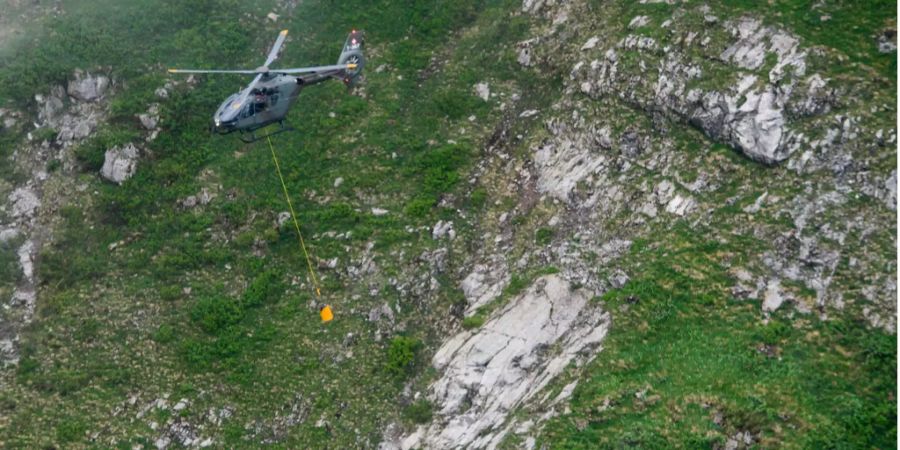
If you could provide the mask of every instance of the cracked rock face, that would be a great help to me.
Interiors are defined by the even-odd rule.
[[[108,180],[116,183],[121,184],[133,175],[137,169],[138,149],[132,144],[128,144],[123,147],[117,147],[106,151],[104,163],[101,169],[101,175]]]
[[[698,63],[679,51],[667,47],[658,62],[657,76],[633,77],[634,68],[621,66],[622,54],[635,52],[647,56],[648,62],[658,57],[658,46],[652,38],[630,35],[611,48],[601,50],[604,55],[588,64],[581,62],[572,69],[572,75],[584,93],[592,96],[615,95],[646,110],[662,110],[701,129],[707,136],[733,146],[752,159],[767,164],[774,164],[786,160],[799,145],[800,136],[790,131],[784,111],[788,109],[820,113],[828,109],[825,81],[815,76],[800,82],[806,71],[806,52],[800,49],[799,40],[783,31],[763,26],[759,20],[749,18],[723,25],[736,39],[720,54],[709,54],[709,58],[737,73],[733,85],[723,90],[708,90],[688,87],[703,76],[703,70]],[[741,70],[762,70],[768,54],[774,56],[775,64],[768,72],[765,80]],[[690,34],[682,40],[682,45],[706,47]],[[806,89],[797,93],[795,87],[806,84]]]
[[[462,332],[446,342],[433,358],[433,366],[444,373],[431,387],[430,396],[438,411],[434,422],[427,428],[421,428],[395,445],[404,448],[494,448],[515,425],[515,420],[508,420],[508,414],[517,407],[547,401],[537,395],[572,361],[592,359],[607,331],[610,317],[597,305],[589,303],[590,294],[582,289],[573,290],[569,283],[556,274],[540,278],[525,292],[516,297],[479,330]]]
[[[56,138],[58,144],[65,148],[77,143],[91,135],[105,115],[105,104],[96,100],[101,97],[88,93],[82,96],[80,88],[74,87],[70,82],[69,89],[70,98],[81,101],[65,103],[66,91],[62,86],[53,86],[47,95],[36,95],[35,100],[39,111],[38,118],[41,126],[46,126],[58,131]],[[109,81],[104,77],[102,92],[106,91]],[[93,98],[89,101],[83,100],[85,98]],[[80,75],[76,71],[76,77]]]
[[[92,102],[101,98],[109,86],[110,80],[106,77],[101,75],[93,76],[91,74],[78,71],[75,74],[75,79],[69,82],[67,91],[69,95],[78,100],[88,102]]]

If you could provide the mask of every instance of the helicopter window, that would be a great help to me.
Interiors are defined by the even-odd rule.
[[[249,117],[255,114],[254,103],[250,103],[242,109],[240,116],[243,118]]]

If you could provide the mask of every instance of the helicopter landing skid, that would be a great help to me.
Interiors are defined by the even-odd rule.
[[[279,122],[280,126],[278,130],[266,134],[261,136],[257,136],[255,130],[248,132],[241,132],[239,139],[243,142],[248,144],[256,142],[260,140],[265,139],[278,134],[294,130],[294,128],[288,125],[283,122]]]

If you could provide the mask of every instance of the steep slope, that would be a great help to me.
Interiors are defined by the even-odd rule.
[[[518,121],[536,123],[504,146],[491,147],[479,180],[490,198],[508,198],[481,220],[484,238],[471,248],[473,271],[460,283],[470,303],[466,313],[481,330],[459,332],[436,353],[432,365],[444,373],[429,389],[438,411],[432,424],[393,441],[397,447],[459,447],[534,446],[537,438],[566,447],[622,444],[638,446],[725,445],[823,446],[849,441],[855,445],[889,445],[893,440],[896,306],[896,143],[895,78],[883,78],[864,65],[841,67],[839,61],[879,53],[879,34],[873,33],[861,49],[821,47],[786,30],[778,20],[724,5],[634,4],[525,1],[520,13],[540,17],[529,38],[518,43],[518,59],[525,71],[566,73],[567,79],[548,109],[522,112]],[[602,347],[561,336],[542,338],[544,320],[538,307],[528,324],[515,320],[518,305],[531,302],[581,315],[602,337],[608,324],[591,321],[594,313],[572,305],[586,287],[601,297],[596,306],[611,313],[613,347],[584,369]],[[570,295],[537,297],[533,291],[514,298],[500,295],[513,279],[540,291],[546,279],[531,280],[545,266],[572,285]],[[548,373],[560,374],[559,358],[577,354],[581,357],[541,395]],[[547,418],[568,410],[564,402],[573,393],[580,408],[538,432]],[[895,67],[895,53],[873,57],[878,67]],[[838,346],[840,356],[809,358],[809,352],[832,352]],[[809,13],[826,22],[829,5]],[[817,392],[809,389],[829,383],[842,387]],[[579,335],[578,325],[567,325],[567,331]],[[825,367],[840,367],[827,376]],[[586,377],[587,387],[575,388]]]
[[[10,300],[0,322],[4,367],[0,373],[0,446],[141,447],[436,448],[763,447],[888,446],[895,440],[896,352],[896,56],[892,2],[855,5],[801,2],[603,2],[571,0],[397,2],[61,1],[47,33],[0,65],[4,99],[3,168],[0,258],[0,294]],[[350,96],[338,83],[307,89],[289,119],[298,130],[273,139],[322,284],[321,299],[312,290],[267,148],[205,133],[210,112],[244,80],[224,77],[166,78],[164,66],[254,66],[279,29],[291,30],[280,64],[329,63],[349,26],[367,31],[367,78]],[[111,86],[90,100],[77,93],[103,79]],[[335,311],[335,321],[321,325],[317,309],[327,302]],[[24,287],[34,302],[15,300]]]
[[[432,237],[431,224],[458,214],[440,202],[459,185],[494,117],[470,91],[489,60],[493,73],[510,72],[517,64],[497,45],[499,36],[516,40],[523,27],[513,22],[508,29],[477,32],[478,20],[495,20],[509,5],[458,2],[409,4],[320,3],[266,5],[224,1],[201,4],[151,2],[72,4],[53,26],[60,32],[26,48],[2,67],[9,107],[20,120],[3,135],[24,154],[30,132],[35,146],[55,149],[51,159],[75,162],[48,171],[57,184],[76,186],[56,203],[44,202],[35,212],[55,220],[36,256],[37,288],[34,320],[28,325],[9,317],[11,356],[3,373],[3,443],[12,446],[52,445],[239,446],[270,442],[295,447],[372,447],[381,440],[381,429],[389,419],[399,420],[411,394],[405,388],[443,327],[455,326],[445,315],[455,300],[455,281],[442,273],[455,263]],[[371,71],[353,96],[337,83],[306,91],[290,119],[299,131],[274,140],[323,284],[324,299],[314,298],[292,230],[278,219],[285,208],[267,151],[206,133],[208,115],[238,82],[232,78],[166,79],[163,67],[171,65],[251,65],[281,27],[292,29],[282,62],[330,62],[350,25],[367,30]],[[48,97],[61,99],[68,114],[68,95],[53,95],[56,83],[65,85],[78,67],[106,75],[117,88],[103,105],[108,115],[77,147],[58,149],[59,133],[38,116]],[[334,307],[337,319],[327,327],[318,323],[317,307],[326,301]],[[104,166],[128,168],[111,183],[100,176]],[[12,173],[4,198],[31,174]],[[434,271],[420,270],[425,260],[433,262]],[[21,273],[12,259],[10,273]],[[405,356],[414,347],[416,360]]]

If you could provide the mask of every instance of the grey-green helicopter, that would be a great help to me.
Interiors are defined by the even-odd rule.
[[[284,29],[279,34],[263,65],[253,70],[216,70],[168,69],[168,73],[245,74],[252,74],[256,75],[247,87],[227,98],[214,114],[211,130],[220,134],[240,132],[242,142],[251,143],[275,134],[291,130],[285,123],[285,117],[304,87],[332,79],[340,80],[349,87],[353,86],[362,72],[365,62],[363,51],[363,33],[357,30],[350,31],[336,65],[281,69],[272,69],[268,66],[275,61],[289,31]],[[276,131],[257,138],[255,131],[277,122],[281,127]]]

